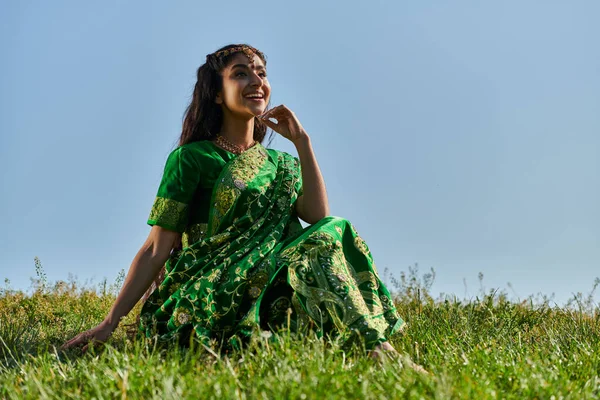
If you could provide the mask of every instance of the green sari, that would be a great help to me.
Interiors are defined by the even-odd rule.
[[[339,335],[347,344],[360,336],[364,339],[368,348],[385,341],[403,327],[404,321],[399,317],[389,292],[380,279],[367,245],[349,221],[336,217],[327,217],[303,229],[295,210],[295,202],[302,193],[302,177],[298,159],[286,153],[256,145],[240,155],[227,152],[209,141],[198,141],[179,147],[169,155],[159,189],[147,223],[182,233],[182,247],[172,252],[158,283],[148,290],[140,315],[138,334],[161,342],[177,342],[184,345],[193,337],[206,344],[214,340],[234,345],[258,330],[271,330],[288,327],[297,333],[313,329],[319,334]]]

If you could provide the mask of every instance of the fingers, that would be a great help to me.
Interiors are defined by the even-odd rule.
[[[270,118],[274,116],[273,114],[273,110],[270,110],[258,116],[261,121],[268,121],[269,119]]]
[[[270,116],[276,117],[281,116],[289,115],[289,110],[281,108],[277,109],[275,109],[269,110],[267,114]]]
[[[86,339],[87,340],[78,339],[77,341],[73,340],[61,346],[60,350],[64,351],[76,346],[84,343],[87,342],[82,348],[82,353],[86,353],[87,352],[93,348],[100,347],[102,346],[103,342],[97,341],[93,339],[92,340]]]
[[[290,123],[294,121],[296,118],[293,112],[288,108],[282,104],[271,109],[258,116],[259,120],[267,126],[283,136],[291,140],[290,136],[289,127]],[[274,118],[277,122],[270,121],[270,118]]]
[[[284,115],[287,113],[291,113],[291,112],[284,104],[277,106],[263,113],[260,117],[263,118],[267,118],[272,116],[274,117],[277,115]]]
[[[85,353],[90,350],[95,349],[100,349],[103,347],[104,343],[103,341],[100,341],[93,339],[85,345],[82,349],[82,353]]]
[[[272,128],[273,128],[278,125],[279,121],[279,119],[277,118],[278,114],[276,114],[274,109],[272,109],[268,111],[259,116],[259,119],[268,126]],[[275,123],[268,118],[273,118],[277,119],[277,124]]]
[[[267,112],[271,112],[279,110],[286,108],[285,105],[281,104],[281,105],[276,106],[267,111]]]
[[[70,340],[63,344],[60,348],[60,350],[65,350],[69,348],[79,344],[82,342],[81,337],[81,333]]]
[[[60,349],[63,350],[79,345],[87,341],[89,341],[90,337],[90,336],[89,332],[84,332],[77,335],[73,338],[62,345]]]
[[[285,116],[278,112],[269,112],[265,114],[264,114],[259,117],[259,120],[264,123],[269,127],[273,129],[274,129],[279,126],[281,122],[285,119]],[[271,118],[275,119],[277,122],[272,121]]]
[[[267,119],[268,118],[261,118],[261,122],[268,126],[270,128],[276,131],[277,131],[278,125],[278,123],[276,123]]]

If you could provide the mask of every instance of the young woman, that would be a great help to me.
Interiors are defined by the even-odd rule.
[[[199,68],[192,101],[187,110],[178,147],[169,155],[148,222],[152,227],[148,238],[135,257],[117,299],[103,322],[65,343],[63,348],[79,345],[105,341],[143,295],[144,302],[137,326],[138,335],[162,342],[188,343],[191,338],[208,344],[211,340],[225,341],[232,345],[260,329],[290,328],[300,333],[313,328],[320,334],[336,334],[349,341],[362,337],[368,349],[393,350],[387,339],[402,328],[404,322],[399,316],[388,291],[379,277],[368,248],[351,223],[344,219],[330,216],[326,189],[309,137],[294,113],[283,104],[268,110],[271,89],[267,76],[265,55],[249,45],[228,45],[207,56],[206,63]],[[297,149],[298,158],[262,145],[268,127],[291,141]],[[303,229],[298,218],[312,225]]]

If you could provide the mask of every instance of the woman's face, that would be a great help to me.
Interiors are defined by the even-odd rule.
[[[222,73],[223,85],[222,91],[217,95],[216,102],[231,113],[239,116],[252,117],[262,114],[265,111],[270,98],[270,93],[271,89],[267,77],[267,72],[264,64],[262,60],[259,56],[255,55],[251,63],[246,55],[242,53],[237,53],[233,58],[229,65],[223,69]],[[257,94],[262,95],[262,98],[252,97],[248,96],[252,94]]]

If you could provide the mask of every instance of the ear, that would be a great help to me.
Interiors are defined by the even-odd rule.
[[[222,104],[223,102],[222,96],[221,92],[218,92],[215,98],[215,103],[218,104]]]

